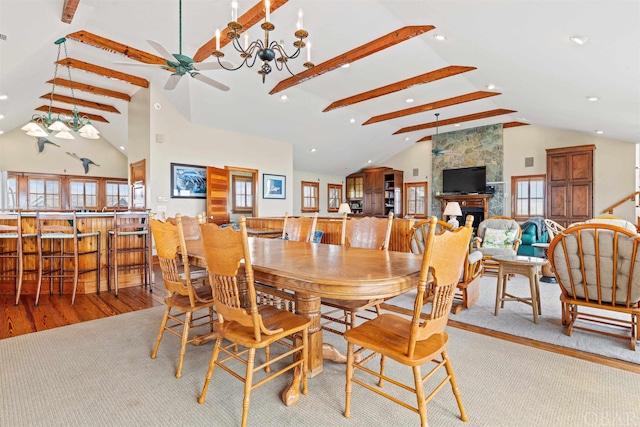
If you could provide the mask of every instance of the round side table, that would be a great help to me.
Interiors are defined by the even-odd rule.
[[[538,324],[538,315],[541,314],[541,308],[538,277],[538,269],[549,261],[543,258],[523,256],[494,256],[492,259],[498,262],[498,277],[496,293],[496,302],[494,314],[497,317],[499,308],[504,308],[504,301],[516,301],[524,303],[531,306],[533,311],[533,319],[534,323]],[[507,289],[508,276],[511,274],[518,274],[526,276],[529,278],[531,297],[519,297],[507,293]]]

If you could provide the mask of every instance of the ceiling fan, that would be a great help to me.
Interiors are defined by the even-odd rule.
[[[158,42],[151,40],[146,40],[166,61],[166,65],[150,64],[140,64],[128,62],[115,62],[116,64],[125,65],[137,66],[158,67],[173,72],[164,86],[164,90],[171,90],[176,87],[181,77],[187,74],[194,78],[220,90],[225,91],[229,91],[229,87],[198,72],[200,71],[220,69],[224,68],[218,62],[202,63],[197,63],[191,58],[182,54],[182,0],[179,0],[179,53],[173,54]],[[234,67],[231,63],[222,60],[222,64],[226,67]]]
[[[434,138],[432,139],[433,141],[433,145],[432,154],[436,156],[446,154],[459,155],[459,153],[457,153],[451,150],[446,150],[441,148],[437,148],[436,145],[438,141],[438,130],[439,130],[438,126],[439,122],[438,120],[440,113],[435,113],[436,119],[436,134]]]

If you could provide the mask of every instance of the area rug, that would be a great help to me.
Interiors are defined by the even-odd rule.
[[[213,343],[187,347],[182,379],[174,378],[181,339],[170,334],[163,339],[156,360],[150,358],[163,308],[157,307],[140,311],[0,340],[0,426],[7,426],[239,426],[242,408],[242,384],[222,370],[214,372],[206,402],[201,405],[196,401],[202,387]],[[469,421],[462,423],[451,389],[447,386],[427,404],[430,426],[520,426],[574,426],[635,425],[640,419],[640,409],[632,402],[640,402],[640,375],[625,371],[454,328],[449,328],[449,352]],[[285,375],[253,391],[249,412],[249,426],[418,426],[420,416],[358,386],[354,386],[351,419],[344,418],[345,368],[343,364],[324,362],[324,372],[309,380],[309,394],[301,397],[296,406],[286,407],[278,395],[291,379]],[[411,370],[389,361],[386,372],[406,381],[411,375]],[[344,345],[344,339],[334,334],[325,334],[325,341]],[[401,392],[397,397],[411,403],[414,397]]]
[[[634,363],[640,364],[640,348],[636,351],[630,350],[630,341],[611,337],[600,334],[574,329],[571,336],[566,336],[566,327],[561,324],[560,288],[558,284],[540,282],[540,288],[542,313],[539,317],[538,324],[533,323],[532,307],[523,303],[508,300],[503,308],[499,309],[498,316],[494,315],[497,282],[497,277],[485,276],[481,280],[479,301],[468,310],[463,310],[456,315],[451,314],[450,319],[460,322],[531,339]],[[508,293],[524,297],[530,296],[528,277],[517,275],[508,282]],[[414,292],[409,293],[390,299],[386,303],[404,308],[413,308]],[[611,332],[621,333],[621,329],[609,328]],[[625,319],[630,320],[628,314]]]

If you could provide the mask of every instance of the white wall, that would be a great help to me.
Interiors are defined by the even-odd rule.
[[[298,171],[294,171],[293,180],[293,210],[288,212],[291,215],[303,215],[301,211],[302,201],[302,181],[315,182],[319,182],[319,216],[323,217],[332,216],[342,216],[341,214],[328,212],[328,184],[335,184],[342,185],[342,189],[343,201],[346,200],[345,176],[339,176],[327,175]],[[292,185],[288,183],[288,187]]]
[[[149,198],[147,207],[156,213],[159,204],[167,207],[166,216],[173,216],[177,213],[188,215],[194,215],[205,210],[205,199],[191,199],[171,198],[170,185],[170,163],[181,163],[222,168],[229,166],[259,170],[258,189],[258,216],[282,216],[286,211],[293,212],[293,158],[291,144],[192,124],[167,100],[162,91],[152,87],[150,90],[149,107],[150,114],[149,133],[151,141],[148,161],[150,172],[147,181]],[[286,199],[262,199],[262,177],[263,173],[285,175],[287,180]],[[158,134],[162,135],[164,142],[155,142]],[[152,107],[157,102],[163,107],[159,110]],[[167,202],[158,202],[158,197],[166,198]]]
[[[91,140],[79,137],[73,140],[58,139],[52,136],[47,137],[52,142],[61,146],[59,147],[46,143],[43,152],[38,151],[37,139],[17,128],[0,135],[0,170],[24,172],[43,173],[120,178],[127,178],[127,160],[126,156],[105,139]],[[76,154],[81,157],[90,159],[100,166],[90,165],[88,173],[85,174],[82,161],[67,154],[67,152]],[[99,122],[94,125],[99,129]]]
[[[546,174],[546,149],[583,145],[595,144],[594,161],[594,216],[602,214],[602,210],[630,195],[636,191],[636,144],[613,140],[595,135],[530,125],[505,129],[503,134],[504,152],[504,166],[503,171],[505,194],[511,195],[510,181],[512,176]],[[431,143],[417,143],[397,155],[381,163],[382,165],[405,171],[404,182],[425,181],[424,176],[430,176],[427,181],[431,182]],[[632,222],[636,223],[636,211],[633,202],[627,202],[614,210],[614,215]],[[511,201],[506,199],[504,205],[504,215],[511,216]],[[524,167],[526,157],[534,157],[534,167]],[[411,176],[412,168],[420,167],[419,175],[416,180]],[[424,175],[423,170],[429,171]]]

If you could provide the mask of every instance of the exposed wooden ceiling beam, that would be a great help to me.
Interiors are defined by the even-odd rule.
[[[362,124],[365,125],[393,119],[405,116],[410,115],[459,104],[485,98],[501,94],[497,92],[478,91],[471,93],[429,103],[381,115],[374,116]]]
[[[73,89],[76,90],[87,92],[95,94],[123,100],[129,102],[131,101],[131,97],[128,94],[86,84],[77,82],[70,82],[69,80],[58,78],[56,78],[55,83],[58,86],[71,87],[71,83],[73,85]],[[53,79],[46,82],[52,84],[54,83]]]
[[[252,27],[264,19],[265,15],[264,5],[264,1],[259,1],[244,14],[238,18],[238,22],[242,25],[243,30],[240,34]],[[193,58],[195,62],[201,62],[208,58],[215,51],[216,43],[216,39],[215,36],[200,47]],[[227,37],[221,36],[233,31],[227,27],[220,31],[221,35],[220,46],[221,48],[227,45],[232,40]],[[270,6],[272,12],[285,4],[289,0],[271,0]]]
[[[48,93],[39,97],[42,99],[50,99],[53,97],[53,101],[59,102],[87,107],[90,108],[109,112],[119,114],[121,113],[114,107],[110,105],[103,104],[95,102],[71,97],[57,94]]]
[[[432,140],[432,136],[430,135],[428,136],[426,136],[416,141],[416,143],[428,141],[431,141]]]
[[[485,118],[514,113],[517,110],[497,109],[492,110],[444,120],[438,122],[439,126],[444,126],[452,124],[482,119]],[[432,128],[436,127],[436,121],[402,128],[392,134],[398,134]]]
[[[62,13],[61,21],[65,23],[70,24],[73,19],[78,5],[81,0],[65,0],[64,3]]]
[[[426,73],[404,80],[381,87],[333,102],[322,111],[324,112],[358,103],[406,89],[411,87],[445,78],[476,69],[476,67],[456,66],[449,66]]]
[[[503,129],[506,128],[516,127],[520,126],[524,126],[529,125],[529,123],[517,122],[506,122],[508,123],[503,123]]]
[[[58,61],[58,64],[82,70],[110,78],[116,79],[130,83],[144,88],[148,88],[149,84],[148,80],[136,76],[88,63],[72,58],[65,58]]]
[[[149,64],[166,65],[166,61],[164,58],[149,53],[111,40],[91,33],[85,30],[81,30],[67,35],[67,38],[77,41],[115,53],[123,55],[133,60]]]
[[[82,117],[87,116],[91,121],[98,122],[109,123],[108,120],[101,116],[83,112],[78,112],[78,116]],[[59,114],[64,114],[68,116],[73,116],[73,110],[64,109],[52,106],[50,110],[52,113]],[[34,109],[38,111],[49,112],[49,106],[44,105]]]
[[[411,26],[403,27],[377,39],[373,40],[358,47],[315,66],[279,82],[269,93],[274,94],[281,91],[328,72],[335,70],[345,64],[351,63],[404,41],[434,29],[436,27],[429,25],[423,26]]]

